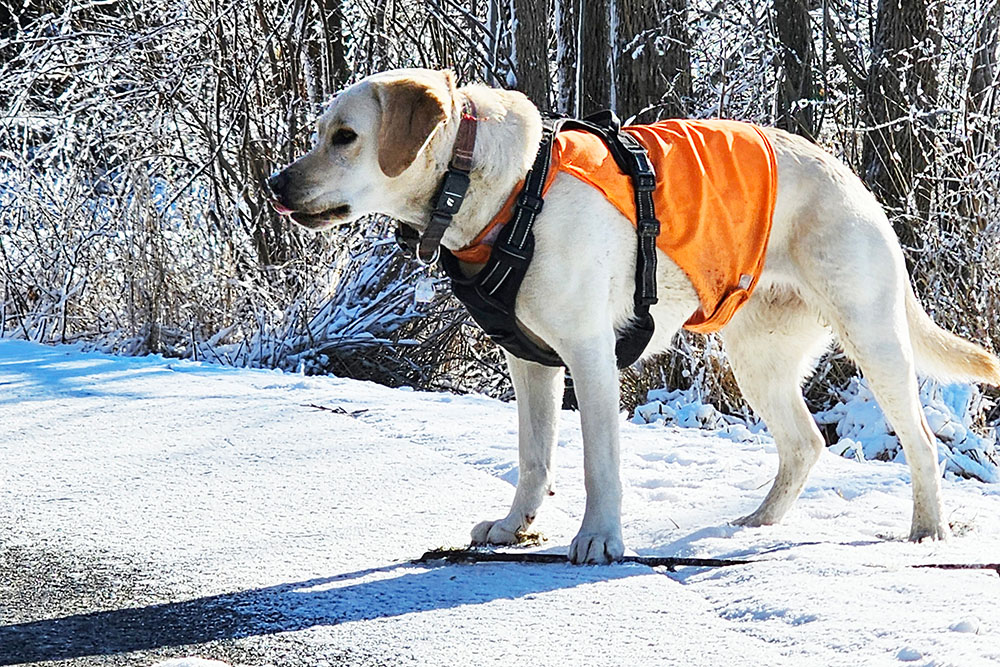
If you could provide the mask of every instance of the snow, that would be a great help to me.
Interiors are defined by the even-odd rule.
[[[551,666],[571,660],[606,665],[686,664],[853,665],[899,664],[974,665],[1000,663],[1000,579],[995,572],[912,569],[915,563],[1000,563],[1000,486],[946,477],[942,482],[946,514],[956,534],[949,541],[914,544],[902,540],[909,528],[910,492],[906,466],[823,455],[797,505],[781,526],[745,530],[727,522],[756,508],[775,472],[775,448],[766,433],[724,428],[719,432],[621,421],[625,544],[639,555],[756,559],[754,565],[715,569],[680,568],[674,573],[633,565],[594,566],[491,564],[433,567],[407,563],[430,548],[466,545],[473,524],[505,515],[517,476],[516,407],[484,397],[402,391],[344,379],[231,368],[152,357],[124,358],[0,339],[0,664],[117,655],[138,666],[187,657],[171,667],[207,667],[206,659],[234,664],[509,664],[516,660]],[[562,414],[555,494],[540,512],[536,527],[549,538],[539,549],[564,553],[583,516],[582,451],[577,413]],[[54,582],[72,581],[60,599]]]
[[[980,625],[980,619],[973,617],[959,621],[949,627],[950,631],[957,632],[978,634]]]
[[[929,426],[937,438],[940,468],[946,473],[993,483],[1000,482],[1000,454],[996,451],[1000,429],[981,427],[988,435],[979,435],[972,427],[973,417],[992,405],[973,384],[957,384],[942,385],[927,379],[921,386],[920,395]],[[835,405],[815,415],[818,424],[834,425],[839,441],[830,447],[831,452],[853,459],[906,462],[901,444],[886,420],[865,380],[854,377]],[[654,390],[649,392],[647,403],[637,406],[632,422],[638,424],[659,423],[684,427],[708,429],[726,437],[745,438],[751,433],[764,431],[764,424],[753,418],[745,420],[723,414],[701,400],[698,389],[685,390]]]
[[[1000,456],[997,451],[998,428],[992,428],[987,436],[977,434],[972,428],[972,415],[982,412],[981,405],[990,406],[974,384],[940,385],[932,381],[926,381],[921,385],[920,396],[930,429],[937,436],[940,467],[946,472],[994,483],[1000,482]],[[856,459],[887,460],[906,463],[900,442],[886,421],[865,380],[854,378],[837,404],[815,417],[820,424],[835,424],[839,442],[831,449],[836,453]]]

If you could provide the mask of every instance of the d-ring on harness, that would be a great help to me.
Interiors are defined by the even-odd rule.
[[[653,334],[654,324],[648,307],[656,302],[656,242],[660,226],[655,214],[652,194],[656,184],[656,175],[645,150],[632,136],[621,131],[619,119],[611,111],[604,111],[582,120],[543,117],[543,133],[536,159],[526,177],[511,220],[504,224],[492,247],[491,255],[483,269],[472,277],[465,277],[457,260],[448,249],[441,249],[440,260],[442,267],[451,280],[453,292],[491,339],[515,356],[547,366],[565,366],[557,353],[539,345],[522,330],[515,316],[516,297],[533,255],[534,247],[533,225],[543,206],[543,191],[551,166],[554,137],[562,129],[577,129],[595,134],[605,143],[619,168],[631,178],[636,205],[638,246],[634,300],[635,318],[631,326],[618,334],[616,345],[617,364],[621,368],[631,365],[639,358]],[[470,134],[462,131],[467,117],[476,115],[474,106],[467,99],[451,164],[435,196],[431,222],[418,243],[416,231],[404,225],[397,229],[397,242],[406,250],[415,251],[422,262],[430,256],[461,203],[468,185],[472,148],[463,142]],[[460,150],[469,154],[470,160],[457,165],[468,169],[455,169]],[[460,189],[456,204],[452,195]],[[471,133],[473,147],[475,134],[474,126]]]

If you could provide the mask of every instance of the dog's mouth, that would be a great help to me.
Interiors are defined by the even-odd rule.
[[[287,210],[278,212],[288,217],[296,223],[306,228],[313,230],[320,230],[334,225],[343,220],[350,214],[351,208],[349,204],[343,204],[323,210],[317,213],[308,213],[304,211]]]

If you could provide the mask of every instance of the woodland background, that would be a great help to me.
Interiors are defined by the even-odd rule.
[[[412,286],[422,270],[394,251],[391,220],[377,218],[318,237],[291,227],[265,204],[264,179],[310,146],[312,120],[335,91],[371,73],[399,66],[452,67],[461,82],[479,81],[522,90],[541,107],[578,115],[610,106],[624,118],[723,117],[782,127],[809,137],[845,160],[885,204],[905,250],[920,298],[939,324],[996,350],[1000,347],[1000,121],[996,115],[999,0],[538,0],[122,0],[0,0],[0,335],[46,342],[82,342],[97,349],[128,354],[153,353],[239,365],[351,376],[390,384],[512,396],[501,357],[469,321],[442,281],[434,303],[416,305]],[[681,334],[674,353],[624,374],[622,403],[631,408],[653,387],[688,388],[730,414],[746,414],[716,338]],[[815,409],[823,408],[856,372],[833,350],[805,387]],[[977,402],[977,420],[995,423],[999,415],[990,399]]]

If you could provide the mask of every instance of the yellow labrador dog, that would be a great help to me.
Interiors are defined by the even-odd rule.
[[[896,237],[876,199],[846,166],[810,142],[776,129],[765,130],[777,155],[778,190],[765,266],[754,294],[721,333],[741,390],[773,434],[779,454],[778,476],[758,509],[738,521],[746,527],[777,523],[799,495],[825,444],[801,396],[800,385],[833,335],[862,370],[902,444],[912,472],[913,499],[910,539],[944,538],[936,444],[918,400],[917,370],[938,378],[1000,383],[1000,363],[992,354],[937,327],[915,299]],[[540,112],[520,93],[473,85],[457,88],[451,72],[411,69],[373,75],[339,93],[319,120],[314,148],[270,179],[276,208],[304,227],[318,231],[380,211],[421,230],[427,227],[431,201],[451,157],[465,100],[473,100],[479,120],[467,201],[442,238],[442,246],[454,250],[464,247],[488,224],[532,165],[541,137]],[[633,317],[636,227],[594,188],[560,172],[550,189],[535,225],[535,255],[515,302],[519,323],[562,358],[573,376],[583,430],[586,500],[583,522],[568,551],[572,563],[605,563],[623,556],[619,462],[619,379],[615,355],[616,332]],[[531,524],[552,483],[552,459],[562,387],[562,371],[508,356],[519,415],[519,479],[509,515],[480,523],[471,530],[474,543],[509,544]],[[645,355],[666,350],[674,333],[700,305],[688,277],[662,251],[657,254],[658,303],[651,308],[656,332]]]

